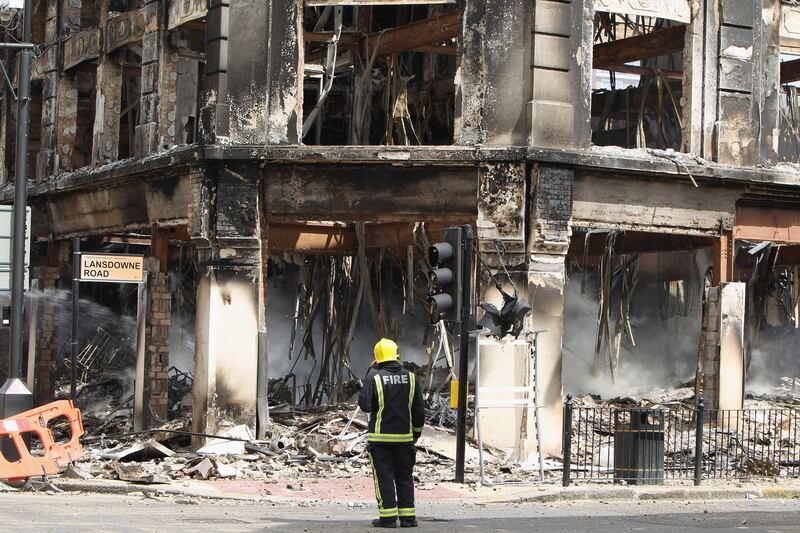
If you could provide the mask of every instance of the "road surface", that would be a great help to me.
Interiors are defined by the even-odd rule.
[[[178,531],[247,532],[253,531],[332,532],[370,531],[369,522],[376,514],[373,508],[360,503],[342,504],[303,502],[278,504],[196,499],[175,496],[151,497],[89,494],[58,494],[0,493],[0,532],[34,531],[80,532],[89,531],[129,532]],[[479,506],[456,503],[422,503],[419,509],[420,531],[441,532],[523,532],[585,532],[607,533],[623,531],[652,532],[727,532],[800,533],[800,500],[746,500],[737,501],[711,502],[563,502],[547,504],[492,504]]]

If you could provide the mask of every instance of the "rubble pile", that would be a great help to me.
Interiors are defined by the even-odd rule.
[[[248,427],[229,424],[198,448],[193,447],[189,418],[176,419],[159,428],[139,433],[93,431],[93,435],[85,438],[85,455],[75,466],[71,475],[86,478],[99,478],[149,484],[185,480],[231,479],[261,481],[268,483],[295,483],[301,479],[362,477],[372,475],[366,451],[367,416],[352,404],[339,404],[330,406],[310,407],[283,406],[271,408],[271,423],[266,439],[257,440]],[[428,485],[453,479],[456,437],[453,429],[429,424],[417,445],[418,451],[416,473],[422,490]],[[513,465],[497,459],[500,454],[486,451],[487,474],[495,481],[520,481],[539,478],[529,465]],[[454,413],[443,414],[442,410],[449,400],[440,399],[432,402],[428,417],[454,420]],[[473,441],[467,447],[467,473],[478,473],[478,453]],[[115,423],[106,425],[106,429],[119,426]]]

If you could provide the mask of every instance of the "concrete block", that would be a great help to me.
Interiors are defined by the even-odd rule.
[[[747,92],[753,92],[753,62],[728,59],[720,57],[719,62],[719,89],[724,90]]]
[[[566,36],[570,36],[572,31],[572,8],[571,4],[546,0],[541,0],[535,3],[535,23],[534,30],[538,32]]]
[[[557,102],[570,105],[573,97],[573,82],[574,78],[573,73],[539,68],[533,68],[533,100],[538,101]]]
[[[740,26],[753,27],[755,19],[755,2],[752,0],[720,0],[720,13],[723,24],[730,24]]]
[[[158,33],[153,33],[151,34],[146,34],[143,39],[142,44],[142,64],[146,64],[158,62],[159,51],[158,46]]]
[[[574,108],[568,104],[538,101],[531,101],[531,124],[530,145],[545,147],[567,147],[572,146],[574,138],[573,124],[574,120]]]
[[[725,27],[720,28],[720,56],[732,59],[739,59],[744,61],[751,60],[753,54],[752,50],[754,38],[754,34],[752,29]]]
[[[573,44],[570,38],[543,34],[536,34],[534,37],[534,48],[533,67],[540,67],[567,70],[572,70],[574,66]]]

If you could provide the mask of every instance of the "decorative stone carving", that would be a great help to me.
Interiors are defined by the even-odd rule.
[[[656,17],[686,23],[690,22],[691,14],[691,9],[688,0],[594,0],[595,11],[611,12],[632,15]]]

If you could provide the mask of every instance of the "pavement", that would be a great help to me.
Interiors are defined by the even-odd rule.
[[[54,531],[61,533],[90,531],[129,532],[174,531],[244,532],[265,531],[347,533],[372,530],[369,522],[377,514],[374,503],[367,506],[305,499],[280,502],[218,500],[165,495],[141,495],[13,493],[0,495],[0,533]],[[704,502],[672,501],[613,501],[599,500],[477,505],[467,502],[443,501],[425,501],[416,503],[421,532],[467,532],[476,531],[515,532],[572,532],[615,533],[621,531],[635,531],[649,533],[711,533],[737,531],[768,533],[800,533],[800,500],[752,499],[746,500]]]
[[[759,484],[708,482],[700,487],[688,486],[648,486],[582,485],[563,487],[552,484],[507,484],[490,487],[481,486],[477,483],[461,484],[450,482],[417,485],[416,495],[417,501],[448,502],[463,502],[475,505],[589,501],[697,501],[775,499],[780,500],[800,500],[800,480],[793,482]],[[316,478],[277,482],[237,480],[214,480],[208,481],[190,480],[148,485],[98,479],[86,480],[53,478],[53,485],[62,491],[106,494],[139,494],[180,496],[198,498],[235,500],[256,502],[325,501],[371,505],[375,500],[372,478],[365,477],[348,478]]]

